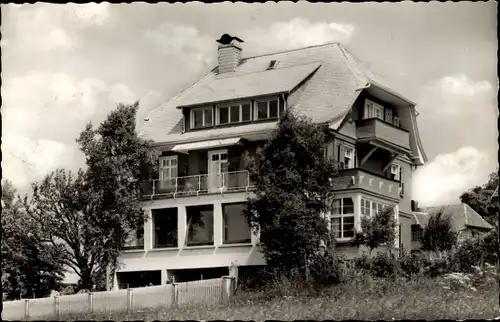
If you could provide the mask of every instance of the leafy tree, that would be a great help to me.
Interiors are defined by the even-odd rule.
[[[58,255],[57,249],[43,242],[42,232],[39,226],[27,216],[16,196],[17,192],[10,181],[5,180],[2,185],[2,238],[1,243],[2,265],[2,287],[6,299],[16,299],[48,296],[52,289],[56,290],[60,288],[63,275],[63,264]]]
[[[427,224],[423,229],[422,240],[422,250],[433,251],[440,251],[449,250],[453,248],[457,241],[457,233],[453,230],[450,216],[445,216],[441,210],[440,212],[430,215],[429,220]]]
[[[60,169],[50,174],[40,183],[33,184],[33,196],[30,202],[25,197],[25,204],[31,217],[41,225],[46,233],[45,238],[55,247],[60,247],[60,253],[66,265],[72,268],[79,276],[78,289],[92,289],[96,286],[102,289],[108,266],[113,270],[117,268],[119,254],[129,232],[142,228],[145,217],[139,205],[140,191],[139,182],[149,176],[154,160],[149,148],[149,144],[138,137],[135,128],[135,119],[138,107],[138,103],[128,106],[119,104],[117,109],[109,114],[96,130],[90,123],[77,140],[86,158],[87,170],[81,170],[75,175]]]
[[[325,128],[303,117],[298,117],[289,112],[283,116],[277,127],[263,147],[258,149],[255,157],[247,159],[250,177],[256,188],[256,198],[249,198],[246,215],[255,232],[259,232],[265,259],[269,267],[278,269],[283,274],[299,269],[305,272],[309,261],[320,249],[320,241],[330,241],[330,236],[326,221],[322,214],[328,209],[331,189],[330,180],[336,173],[335,164],[324,157],[326,137]]]
[[[363,216],[361,222],[361,232],[357,232],[352,243],[353,245],[358,247],[362,245],[366,246],[371,254],[373,250],[381,246],[387,246],[388,250],[392,249],[394,246],[396,235],[396,223],[394,219],[394,212],[393,208],[386,208],[371,217]]]
[[[477,212],[487,221],[491,224],[498,223],[499,213],[499,209],[498,202],[493,202],[491,198],[493,194],[499,183],[498,170],[494,172],[489,175],[488,182],[482,186],[478,186],[468,191],[463,193],[460,197],[461,201],[467,204]]]
[[[96,216],[96,224],[99,229],[99,235],[107,242],[101,246],[111,250],[101,263],[101,269],[106,263],[114,271],[118,265],[117,261],[120,249],[124,244],[128,233],[142,228],[145,220],[145,215],[139,204],[141,195],[140,182],[151,177],[151,173],[158,165],[157,158],[150,147],[151,142],[143,140],[137,135],[136,126],[136,117],[139,106],[138,102],[131,105],[118,104],[117,109],[111,112],[106,119],[96,129],[89,123],[77,140],[86,158],[86,181],[88,189],[88,195],[87,202],[92,203],[92,210]]]

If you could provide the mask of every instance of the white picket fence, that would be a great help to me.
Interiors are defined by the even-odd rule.
[[[58,296],[46,298],[31,299],[3,302],[2,320],[30,320],[57,319],[76,314],[80,315],[101,313],[142,311],[147,309],[168,308],[174,306],[181,306],[195,304],[216,304],[231,296],[234,285],[233,280],[230,276],[219,278],[188,282],[113,291],[85,293],[81,294]]]

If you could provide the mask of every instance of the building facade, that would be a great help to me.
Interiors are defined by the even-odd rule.
[[[115,287],[155,284],[221,276],[228,273],[230,264],[241,268],[266,264],[259,250],[258,237],[251,230],[243,214],[246,200],[252,196],[253,187],[243,157],[245,153],[254,154],[286,110],[309,117],[314,122],[327,125],[330,131],[325,155],[338,161],[340,170],[334,182],[335,196],[329,213],[330,225],[342,250],[353,256],[358,250],[347,246],[363,216],[369,216],[386,207],[392,207],[398,224],[398,239],[396,247],[411,247],[411,227],[413,220],[411,205],[412,172],[427,161],[418,133],[415,104],[393,90],[338,43],[329,44],[241,59],[241,45],[232,43],[218,47],[218,66],[170,101],[149,114],[140,133],[143,138],[153,140],[160,161],[158,177],[143,183],[144,198],[142,205],[149,218],[143,230],[132,235],[121,258],[122,265],[115,276]]]

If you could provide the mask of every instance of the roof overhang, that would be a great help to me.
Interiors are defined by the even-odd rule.
[[[184,153],[194,150],[200,150],[224,147],[236,145],[240,145],[242,138],[238,137],[236,138],[223,139],[217,140],[213,140],[197,142],[180,144],[175,145],[170,151]]]
[[[369,85],[366,89],[367,92],[388,102],[395,105],[401,105],[403,104],[415,106],[417,104],[400,94],[389,88],[374,81],[370,81]]]

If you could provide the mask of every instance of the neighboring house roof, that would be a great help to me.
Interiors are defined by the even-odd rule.
[[[432,214],[436,214],[442,210],[444,216],[451,216],[453,229],[457,231],[467,228],[471,228],[492,229],[493,227],[487,222],[475,211],[468,205],[464,203],[459,204],[438,206],[422,208],[422,212],[413,212],[416,223],[423,227],[428,224],[429,216]]]
[[[372,87],[380,88],[394,95],[407,104],[413,106],[412,102],[397,94],[379,77],[371,72],[357,59],[338,43],[333,43],[317,46],[313,46],[295,50],[252,57],[242,59],[235,72],[218,74],[216,68],[167,103],[149,113],[139,134],[142,138],[152,140],[158,144],[176,141],[194,139],[190,133],[182,133],[182,112],[178,107],[218,102],[254,96],[282,93],[290,93],[287,100],[288,106],[299,114],[309,117],[315,123],[329,123],[332,130],[337,130],[362,90]],[[200,138],[207,138],[206,135],[215,135],[225,130],[221,128],[209,130],[200,131]],[[247,126],[236,126],[230,131],[236,135],[247,132]],[[268,69],[271,60],[278,61],[273,69]]]

